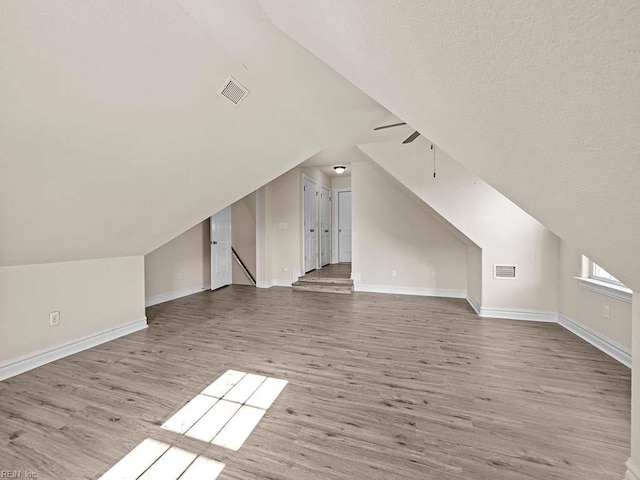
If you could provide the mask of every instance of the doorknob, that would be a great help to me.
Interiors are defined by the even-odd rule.
[[[214,246],[215,245],[217,244],[217,240],[216,242],[215,240],[211,242]]]
[[[343,232],[341,231],[343,230],[339,229],[339,233]]]
[[[329,231],[330,230],[325,230],[325,233],[328,233]]]
[[[312,233],[316,231],[314,229],[310,229],[310,233],[311,231]]]

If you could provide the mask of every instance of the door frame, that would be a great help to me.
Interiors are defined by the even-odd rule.
[[[209,234],[210,251],[211,255],[210,262],[211,271],[210,276],[210,289],[213,290],[232,284],[232,264],[233,260],[232,249],[232,218],[231,205],[230,205],[220,210],[210,217]],[[228,210],[228,230],[229,236],[228,240],[229,246],[229,256],[228,260],[229,272],[229,283],[225,284],[226,285],[215,286],[213,282],[214,270],[214,256],[213,252],[214,248],[214,240],[212,237],[212,218],[224,210]]]
[[[336,201],[332,201],[332,256],[331,263],[335,264],[339,263],[339,239],[338,226],[339,204],[339,192],[352,192],[352,189],[349,187],[344,187],[342,188],[334,188],[332,191],[332,199]],[[353,213],[352,215],[352,221],[353,219]],[[353,193],[352,196],[353,199]]]
[[[261,222],[262,218],[260,210],[261,206],[260,188],[255,191],[255,211],[256,247],[256,288],[266,288],[266,282],[263,278],[263,274],[261,266],[261,261],[262,260],[261,253],[262,249],[261,242],[262,233],[261,226]]]
[[[316,226],[318,223],[319,211],[318,193],[320,184],[319,181],[303,172],[300,188],[301,196],[301,221],[300,230],[302,235],[301,238],[301,274],[303,275],[307,274],[305,260],[305,226],[304,221],[305,213],[304,206],[305,208],[304,188],[305,179],[309,181],[315,185],[316,216]],[[316,260],[314,269],[318,269],[319,261],[319,244],[320,240],[319,231],[317,225],[315,229],[316,243],[318,250],[316,253]]]

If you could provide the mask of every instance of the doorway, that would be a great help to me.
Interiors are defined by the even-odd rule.
[[[352,234],[352,199],[351,190],[341,190],[337,192],[338,230],[338,260],[340,263],[352,261],[352,250],[351,246]]]
[[[231,240],[231,207],[227,207],[210,217],[211,270],[211,291],[232,283],[232,271],[231,266],[232,254],[231,249],[232,245]]]

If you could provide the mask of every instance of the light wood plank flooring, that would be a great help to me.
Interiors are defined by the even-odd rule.
[[[0,383],[0,468],[36,471],[39,479],[95,479],[145,438],[153,438],[227,464],[219,479],[346,479],[585,480],[622,479],[629,451],[630,371],[557,325],[478,318],[463,300],[358,293],[343,296],[295,292],[287,288],[258,289],[236,285],[213,292],[205,292],[147,309],[149,328]],[[240,450],[234,452],[160,429],[160,425],[205,387],[229,368],[290,380],[288,385]]]
[[[304,275],[304,277],[309,278],[328,278],[349,279],[351,276],[351,263],[339,263],[337,264],[330,264],[318,269],[309,272]]]

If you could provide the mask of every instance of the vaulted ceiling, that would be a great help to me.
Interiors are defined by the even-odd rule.
[[[324,147],[342,147],[376,139],[372,127],[396,118],[274,26],[257,2],[164,0],[150,2],[62,0],[44,0],[32,2],[3,2],[0,6],[0,251],[0,265],[11,265],[146,254],[210,215],[290,169]],[[251,91],[239,108],[216,93],[230,74]]]
[[[445,0],[394,0],[373,2],[369,0],[261,0],[261,4],[276,25],[385,107],[433,140],[437,145],[565,239],[579,247],[629,285],[640,291],[640,17],[640,5],[636,0],[606,1],[567,1],[453,2]]]
[[[452,2],[441,0],[349,0],[275,0],[247,1],[159,0],[154,2],[57,0],[1,3],[0,15],[0,265],[8,265],[144,254],[326,147],[339,148],[389,139],[372,128],[400,117],[562,237],[575,244],[635,289],[640,289],[640,69],[640,5],[635,1]],[[217,90],[231,74],[252,91],[239,109],[217,95]]]

